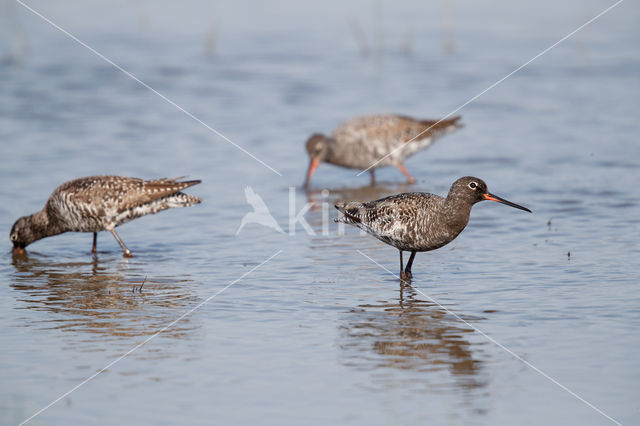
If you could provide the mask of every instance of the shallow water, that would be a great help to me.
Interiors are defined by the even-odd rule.
[[[275,169],[281,177],[20,6],[9,2],[0,47],[0,158],[0,228],[8,233],[15,218],[39,210],[57,184],[81,176],[109,173],[149,178],[187,175],[204,181],[187,192],[203,197],[203,204],[136,220],[117,231],[136,256],[125,260],[111,235],[99,234],[97,255],[90,254],[91,234],[66,234],[34,243],[26,258],[11,259],[9,239],[0,255],[0,424],[18,424],[108,365],[107,369],[31,420],[31,424],[284,424],[608,424],[612,422],[563,387],[623,424],[638,423],[640,297],[638,291],[640,208],[640,146],[637,142],[640,95],[639,6],[627,1],[460,111],[466,126],[406,162],[419,183],[407,186],[398,170],[380,169],[378,187],[368,188],[368,175],[324,165],[317,169],[309,194],[300,189],[308,162],[302,144],[311,132],[328,132],[343,119],[365,113],[394,112],[434,118],[450,112],[612,3],[575,1],[524,6],[501,1],[483,5],[362,2],[296,5],[284,2],[240,8],[232,3],[165,5],[35,4],[37,10]],[[469,226],[450,246],[416,256],[413,284],[403,287],[389,271],[397,273],[397,251],[354,229],[339,229],[332,203],[344,199],[372,199],[407,190],[443,193],[463,174],[483,177],[492,192],[533,209],[534,215],[489,202],[474,206]],[[250,222],[236,235],[243,216],[252,209],[244,197],[248,185],[264,200],[283,232]],[[304,216],[314,235],[299,224],[288,226],[292,196],[296,215],[309,200],[316,203]],[[362,30],[369,53],[356,36]]]

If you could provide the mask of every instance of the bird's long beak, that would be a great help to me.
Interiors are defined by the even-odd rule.
[[[530,212],[532,211],[527,208],[509,201],[504,199],[500,197],[487,192],[487,193],[483,194],[484,199],[487,200],[498,202],[512,207],[526,211],[532,213]]]
[[[318,157],[311,159],[308,170],[304,185],[305,189],[308,189],[310,182],[311,177],[317,168],[320,163],[320,159]]]

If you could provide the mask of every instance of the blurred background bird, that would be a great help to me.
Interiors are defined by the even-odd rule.
[[[395,166],[405,175],[409,183],[416,182],[404,166],[404,160],[414,154],[428,147],[439,137],[462,127],[459,116],[438,120],[422,120],[400,115],[387,114],[385,115],[371,115],[354,118],[339,125],[329,137],[318,133],[311,136],[306,143],[306,148],[310,161],[304,185],[308,190],[311,178],[320,163],[324,162],[344,167],[369,171],[371,179],[371,186],[375,184],[375,169],[384,166]]]

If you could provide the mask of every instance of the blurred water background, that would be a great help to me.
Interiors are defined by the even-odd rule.
[[[601,425],[611,421],[484,337],[479,329],[622,424],[637,424],[640,418],[639,314],[640,146],[637,141],[640,111],[640,7],[633,1],[624,2],[461,110],[465,127],[406,162],[418,182],[409,187],[396,169],[379,170],[380,187],[367,188],[369,176],[322,164],[308,194],[300,189],[308,162],[303,143],[312,132],[328,132],[343,120],[365,113],[392,112],[427,118],[444,116],[614,3],[605,0],[516,2],[428,1],[272,2],[30,1],[28,5],[269,165],[270,170],[16,2],[4,0],[0,17],[0,224],[6,238],[0,257],[0,423],[18,424],[194,307],[234,283],[207,303],[33,419],[29,424],[566,424]],[[99,234],[97,255],[90,255],[91,234],[66,234],[34,243],[27,259],[12,259],[8,234],[15,219],[40,209],[53,189],[66,180],[96,174],[116,174],[146,178],[189,175],[204,182],[188,191],[204,198],[201,205],[142,218],[118,229],[135,257],[126,260],[110,234]],[[358,253],[357,249],[396,273],[398,251],[350,228],[342,236],[333,222],[323,234],[323,207],[341,199],[372,199],[410,189],[444,194],[455,179],[468,174],[484,178],[492,192],[533,209],[532,215],[489,202],[475,206],[468,229],[443,250],[417,255],[412,286],[402,288],[397,279]],[[249,223],[236,235],[242,217],[253,208],[245,201],[244,187],[250,186],[265,202],[285,233]],[[290,186],[297,214],[309,200],[317,202],[304,216],[316,235],[311,235],[299,224],[289,233]]]

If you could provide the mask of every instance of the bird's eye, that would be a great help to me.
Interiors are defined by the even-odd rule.
[[[474,190],[476,189],[478,185],[477,184],[476,182],[470,182],[468,185],[468,187]]]
[[[15,234],[11,234],[10,236],[10,240],[12,241],[16,241],[17,239],[17,234],[13,233]]]

